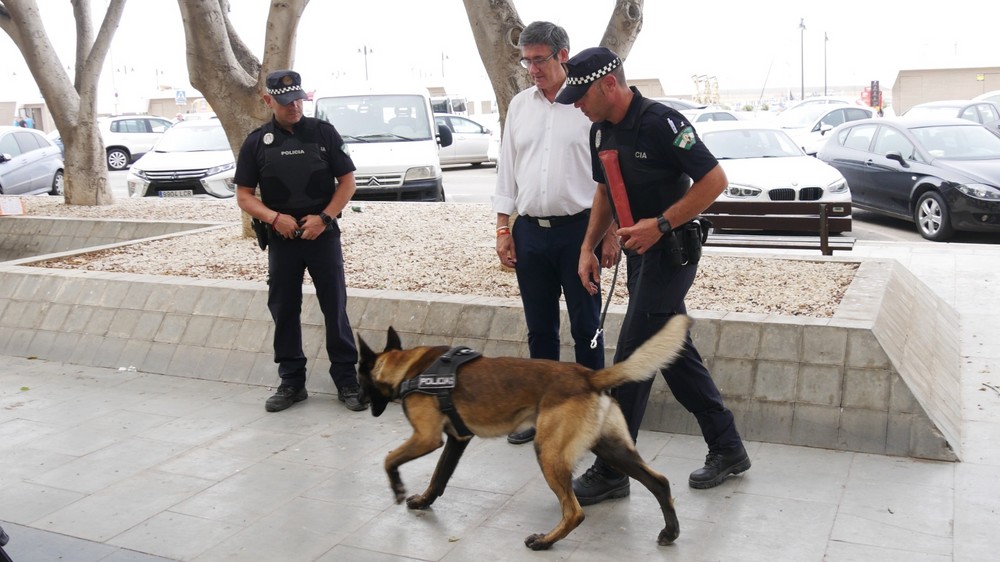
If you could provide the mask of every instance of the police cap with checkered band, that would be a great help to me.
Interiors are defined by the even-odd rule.
[[[281,105],[286,105],[298,99],[307,99],[307,93],[302,89],[300,76],[297,72],[290,70],[280,70],[269,73],[266,79],[266,93],[272,97]]]
[[[563,104],[573,104],[584,96],[591,85],[621,66],[622,62],[619,56],[609,49],[602,47],[584,49],[566,62],[567,70],[566,85],[556,98],[556,102]]]

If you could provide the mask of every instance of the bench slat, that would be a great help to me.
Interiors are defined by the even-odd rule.
[[[821,249],[821,237],[808,236],[784,237],[775,236],[719,234],[714,233],[709,236],[705,246],[720,247],[776,248],[781,249]],[[827,244],[830,250],[840,250],[844,251],[853,249],[855,239],[847,237],[829,238]]]
[[[727,229],[770,230],[797,230],[817,232],[821,229],[821,219],[817,216],[774,216],[710,215],[702,214],[712,222],[715,228]],[[827,222],[831,232],[841,232],[851,230],[851,217],[828,217]]]

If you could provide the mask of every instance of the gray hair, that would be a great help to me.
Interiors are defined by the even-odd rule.
[[[555,53],[564,48],[568,51],[570,47],[568,35],[564,28],[550,22],[540,21],[529,23],[521,33],[518,40],[518,47],[522,48],[529,45],[544,45],[550,47]]]

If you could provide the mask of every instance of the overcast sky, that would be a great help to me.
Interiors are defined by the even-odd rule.
[[[865,3],[804,2],[800,0],[687,2],[646,0],[643,28],[624,67],[629,78],[659,78],[668,94],[693,95],[692,75],[716,76],[720,90],[786,88],[799,95],[803,50],[806,93],[822,93],[825,73],[829,88],[863,85],[877,79],[887,91],[901,69],[1000,66],[995,27],[997,9],[980,0],[955,0],[933,8],[899,0]],[[447,86],[450,91],[478,99],[492,96],[461,0],[367,0],[356,2],[313,0],[306,8],[299,30],[295,66],[303,75],[306,89],[322,88],[334,81],[364,81],[366,57],[360,51],[366,49],[369,80]],[[133,111],[160,86],[189,89],[179,8],[174,0],[133,0],[127,3],[101,83],[100,111],[114,111],[114,91],[119,91],[119,111]],[[546,19],[564,26],[570,34],[572,53],[599,43],[615,0],[521,0],[514,3],[523,22]],[[0,101],[36,101],[39,94],[18,51],[6,34],[0,34]],[[66,65],[72,64],[75,35],[70,3],[39,0],[46,29]],[[231,18],[244,41],[260,56],[269,1],[257,0],[233,0]],[[103,11],[106,2],[95,0],[95,10]]]

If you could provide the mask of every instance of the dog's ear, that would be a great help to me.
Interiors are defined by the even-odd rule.
[[[388,329],[385,351],[394,350],[402,350],[401,341],[398,334],[391,325]]]
[[[367,365],[370,367],[374,364],[377,354],[370,348],[360,335],[358,335],[358,339],[359,363],[362,365]]]

